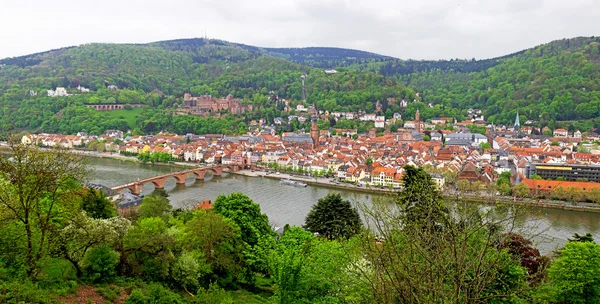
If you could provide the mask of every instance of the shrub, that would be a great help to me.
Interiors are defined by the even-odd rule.
[[[194,303],[201,304],[232,304],[233,300],[231,296],[223,289],[218,287],[217,283],[211,283],[208,289],[201,288],[199,289],[195,299],[194,298]]]
[[[92,282],[110,282],[116,277],[116,267],[119,262],[120,255],[107,245],[101,245],[90,250],[85,256],[82,262],[84,271],[87,278]]]
[[[112,285],[108,285],[103,287],[98,287],[96,288],[96,292],[108,301],[113,302],[117,300],[121,293],[121,289],[119,287]]]
[[[0,303],[58,303],[55,299],[49,295],[47,291],[41,289],[35,284],[30,281],[26,281],[22,282],[18,281],[14,281],[10,282],[4,282],[0,283]]]
[[[181,297],[177,294],[170,291],[161,285],[162,284],[154,283],[149,285],[144,289],[134,289],[127,300],[125,304],[141,304],[150,303],[173,304],[182,304],[187,302]]]

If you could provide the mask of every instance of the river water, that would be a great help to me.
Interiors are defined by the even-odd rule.
[[[225,173],[220,177],[214,177],[207,174],[206,179],[202,181],[195,181],[191,175],[185,185],[177,185],[173,177],[166,182],[165,187],[172,205],[176,208],[189,208],[204,200],[215,200],[218,195],[239,192],[244,193],[261,206],[262,212],[267,214],[272,225],[281,227],[286,224],[295,225],[303,225],[305,217],[311,207],[319,199],[330,193],[340,193],[343,198],[355,203],[369,203],[378,195],[348,190],[333,189],[316,186],[309,186],[304,188],[282,185],[276,180],[259,177],[249,177]],[[600,240],[600,213],[589,213],[536,207],[528,220],[528,225],[534,226],[536,246],[544,253],[548,253],[560,247],[575,233],[584,234],[588,232],[592,233],[596,240]],[[174,167],[139,164],[134,162],[108,159],[91,158],[90,162],[95,171],[90,179],[93,182],[112,187],[128,183],[138,179],[148,178],[162,174],[182,170]],[[154,190],[154,186],[150,183],[144,186],[142,194],[148,195]]]

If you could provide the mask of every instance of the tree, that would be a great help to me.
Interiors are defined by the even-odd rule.
[[[88,280],[95,283],[102,282],[106,283],[112,281],[116,275],[116,267],[119,262],[119,254],[106,244],[103,244],[93,248],[85,255],[83,262],[82,260],[84,270]]]
[[[600,296],[600,245],[590,242],[567,242],[564,248],[560,251],[560,255],[552,265],[548,269],[548,281],[550,292],[550,301],[564,303],[597,303]]]
[[[543,179],[540,175],[536,174],[533,174],[531,178],[534,180],[543,180]]]
[[[373,159],[370,157],[369,156],[366,160],[366,165],[368,166],[373,164]]]
[[[358,236],[360,249],[364,261],[351,260],[352,267],[362,281],[366,281],[369,301],[361,302],[384,303],[442,303],[517,302],[527,289],[527,270],[522,267],[517,259],[506,250],[499,248],[506,238],[505,231],[512,232],[515,228],[513,223],[523,212],[518,208],[506,209],[506,206],[491,206],[492,210],[484,211],[472,203],[458,201],[453,204],[452,215],[437,205],[437,200],[430,199],[429,209],[439,211],[420,212],[426,216],[415,223],[411,218],[410,210],[383,198],[374,201],[372,207],[364,207],[367,226],[374,229]],[[414,197],[426,197],[432,187],[424,183],[422,188],[412,187],[417,192]]]
[[[117,246],[123,239],[131,227],[130,222],[126,219],[119,217],[114,217],[107,219],[100,219],[94,218],[81,214],[73,218],[70,224],[60,230],[57,241],[51,249],[54,255],[59,256],[64,258],[72,264],[76,271],[76,275],[80,278],[83,274],[83,269],[82,260],[90,249],[96,246],[105,245]]]
[[[432,232],[445,226],[448,219],[448,210],[443,203],[443,195],[433,181],[431,176],[421,167],[417,168],[406,164],[404,167],[404,174],[402,178],[403,188],[398,194],[397,202],[404,212],[405,218],[405,225],[411,229],[424,230],[426,234]]]
[[[357,253],[351,248],[345,248],[337,241],[331,241],[321,238],[316,238],[309,232],[298,227],[294,227],[286,230],[276,244],[276,248],[269,258],[270,272],[278,287],[275,292],[274,303],[331,303],[350,302],[354,301],[364,303],[360,297],[344,299],[357,289],[356,280],[357,276],[348,271],[350,260],[357,259]]]
[[[58,229],[69,217],[69,212],[79,210],[75,193],[81,189],[81,183],[87,173],[87,167],[82,157],[64,150],[44,151],[32,146],[15,145],[11,143],[9,146],[11,157],[0,157],[0,219],[5,220],[11,220],[18,221],[21,225],[27,242],[26,259],[26,269],[28,277],[33,278],[37,275],[39,268],[39,262],[48,252],[49,240]]]
[[[423,141],[430,141],[431,139],[432,138],[428,135],[424,135],[423,137]]]
[[[483,150],[487,149],[491,149],[492,147],[490,143],[486,142],[482,142],[480,145],[481,149]]]
[[[193,212],[193,216],[184,226],[183,233],[180,237],[180,242],[185,251],[190,253],[195,252],[202,256],[202,264],[210,265],[208,269],[200,271],[196,277],[197,280],[211,272],[218,276],[226,277],[231,275],[240,281],[244,281],[241,275],[248,266],[243,254],[246,249],[243,241],[241,238],[240,228],[230,219],[224,217],[212,211],[206,211],[200,210]],[[200,260],[196,257],[196,261]]]
[[[158,195],[151,195],[144,198],[137,210],[140,218],[153,217],[157,217],[162,218],[166,220],[172,209],[168,199],[166,197]]]
[[[470,181],[465,179],[462,179],[457,181],[457,186],[458,190],[462,193],[466,192],[471,191],[471,183]]]
[[[250,249],[246,256],[248,260],[247,261],[253,270],[263,272],[267,270],[265,250],[274,240],[275,233],[270,226],[266,214],[261,213],[260,206],[252,201],[249,197],[241,193],[233,193],[227,196],[225,195],[219,195],[213,205],[213,210],[217,213],[231,220],[240,228],[242,240],[248,245]]]
[[[546,268],[549,263],[549,259],[546,257],[541,255],[538,249],[534,248],[531,241],[516,233],[508,233],[501,244],[500,248],[506,248],[510,254],[516,257],[520,262],[522,267],[527,269],[529,276],[529,281],[533,283],[537,283],[545,277]]]
[[[175,240],[176,235],[172,231],[168,231],[168,225],[164,220],[158,217],[148,217],[139,219],[129,231],[121,243],[117,247],[120,257],[120,273],[124,274],[127,269],[129,274],[134,275],[152,277],[153,279],[158,280],[169,278],[169,272],[174,258],[172,250]]]
[[[573,238],[574,239],[569,239],[569,242],[592,242],[593,244],[594,240],[593,237],[591,233],[587,233],[584,235],[579,235],[578,233],[574,233]]]
[[[306,217],[304,228],[314,233],[318,233],[324,236],[328,239],[347,239],[360,232],[362,226],[362,222],[359,214],[356,208],[352,207],[351,203],[347,200],[342,200],[340,193],[336,194],[330,194],[318,200],[317,204],[313,205]]]
[[[85,213],[92,218],[101,219],[105,219],[117,216],[118,214],[114,203],[107,199],[101,190],[97,190],[92,188],[88,188],[82,200],[82,208]]]
[[[512,192],[514,196],[519,198],[523,198],[528,196],[530,192],[529,188],[524,183],[520,183],[512,187]]]

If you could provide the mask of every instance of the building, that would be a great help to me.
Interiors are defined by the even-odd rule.
[[[384,128],[385,126],[385,117],[383,116],[377,116],[375,122],[374,126],[377,128]]]
[[[564,129],[560,128],[556,129],[555,129],[553,133],[553,136],[558,137],[567,137],[568,135],[568,131]]]
[[[375,167],[371,173],[371,183],[376,186],[380,186],[387,187],[393,186],[394,178],[395,175],[397,170],[392,168],[379,167]]]
[[[445,183],[445,179],[441,174],[437,173],[429,173],[430,177],[431,175],[432,180],[436,185],[438,189],[438,190],[443,191],[444,189]]]
[[[231,95],[229,95],[225,98],[216,99],[210,95],[204,95],[197,97],[193,97],[188,93],[184,93],[184,107],[194,113],[202,113],[200,114],[213,113],[223,111],[229,112],[233,114],[241,114],[247,111],[252,111],[252,105],[242,105],[239,99],[235,98]]]
[[[478,146],[483,143],[488,143],[488,138],[482,134],[474,133],[454,133],[446,135],[446,145],[451,145]]]
[[[47,90],[47,93],[49,97],[56,97],[69,96],[69,95],[64,87],[57,87],[56,90]]]
[[[544,180],[550,179],[555,180],[560,177],[568,181],[586,180],[592,182],[600,182],[600,166],[593,165],[567,164],[537,163],[535,163],[530,165],[529,170],[525,172],[527,177],[530,178],[535,174],[539,175]]]

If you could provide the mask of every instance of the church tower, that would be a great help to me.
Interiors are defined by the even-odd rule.
[[[517,112],[514,125],[514,129],[516,132],[520,132],[520,128],[519,113]]]
[[[318,119],[318,114],[319,114],[318,110],[316,106],[316,100],[313,104],[314,112],[311,118],[311,124],[310,135],[313,142],[313,148],[318,148],[319,144],[319,136],[318,123],[317,125]],[[301,75],[303,90],[303,96],[305,102],[306,100],[306,90],[304,85],[305,75]]]
[[[312,139],[314,148],[318,148],[319,144],[319,132],[317,122],[318,118],[317,114],[314,114],[311,118],[312,125],[311,126],[310,135]]]
[[[421,132],[421,128],[420,113],[418,109],[417,110],[415,116],[415,120],[414,122],[416,131],[420,133]]]

